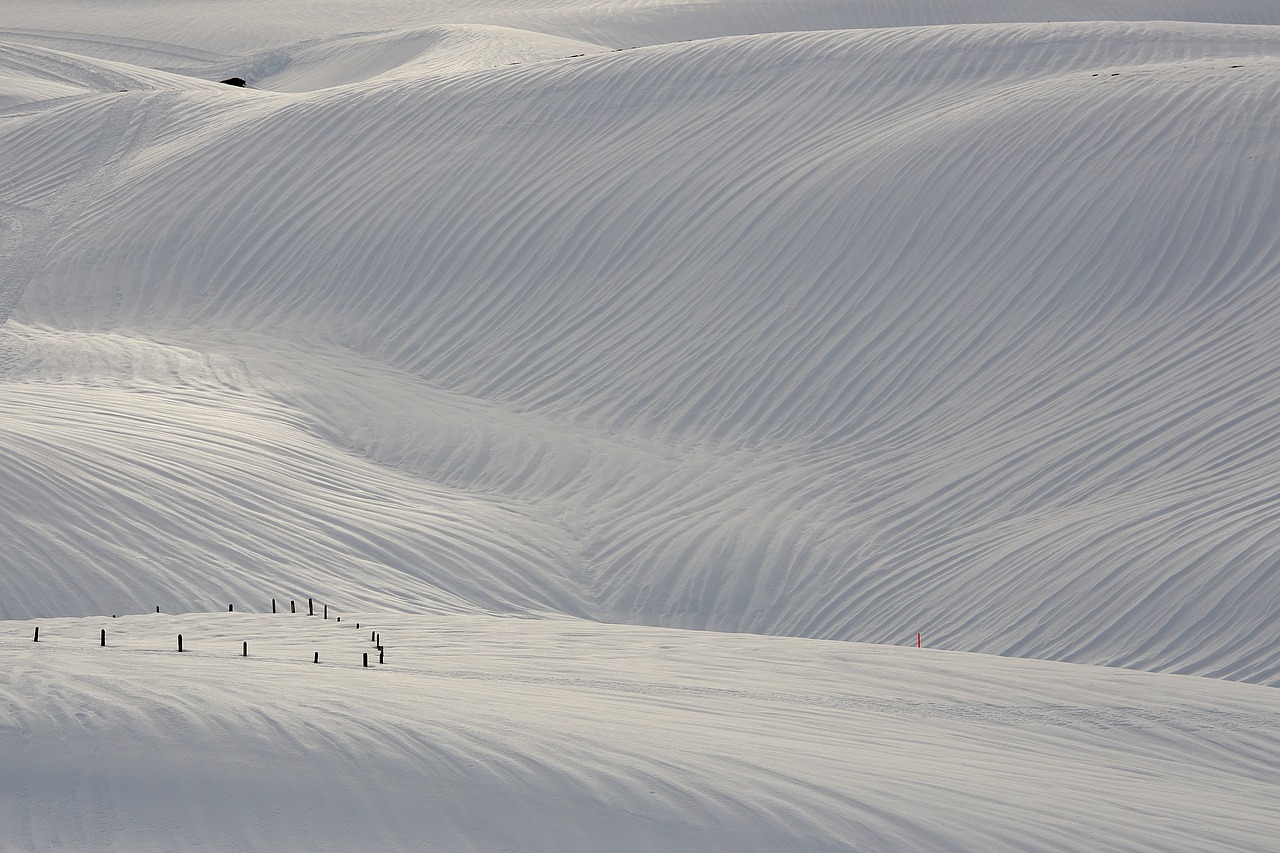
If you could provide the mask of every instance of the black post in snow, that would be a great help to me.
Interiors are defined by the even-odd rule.
[[[291,600],[290,605],[291,609],[291,613],[296,613],[296,602],[293,600]]]
[[[314,653],[313,663],[319,663],[319,656],[318,651]]]
[[[33,641],[39,643],[39,628],[37,625],[35,628],[34,639]]]
[[[384,661],[384,649],[381,647],[379,647],[379,659],[378,661],[381,665]]]
[[[309,598],[308,601],[308,616],[314,616],[314,612],[313,599]]]
[[[177,652],[183,652],[183,642],[182,635],[178,633],[177,638]]]
[[[233,612],[233,605],[231,604],[229,604],[228,608],[228,612]]]
[[[276,600],[273,598],[271,602],[272,610],[273,615],[277,612],[276,607]]]
[[[100,640],[100,646],[106,647],[105,646],[106,633],[105,629],[101,629]]]
[[[363,665],[364,667],[368,667],[368,654],[367,652],[363,654]]]
[[[323,617],[326,621],[327,619],[327,605],[326,603],[323,607]]]
[[[244,641],[242,645],[242,656],[247,658],[247,641]]]

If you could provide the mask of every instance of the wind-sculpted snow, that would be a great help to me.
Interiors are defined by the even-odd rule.
[[[0,622],[0,785],[0,824],[6,849],[253,850],[718,850],[1269,851],[1280,823],[1274,791],[1280,692],[1255,685],[910,649],[546,620],[344,614],[343,620],[237,613],[42,620],[39,644],[31,622]],[[384,664],[378,664],[370,627],[384,645]]]
[[[1279,37],[1274,27],[1063,23],[743,36],[462,73],[351,72],[352,83],[305,95],[236,90],[56,53],[15,46],[22,72],[102,92],[27,106],[3,124],[5,161],[23,164],[5,195],[15,232],[5,349],[6,502],[31,508],[6,520],[5,615],[101,612],[104,599],[207,607],[229,594],[305,583],[312,569],[345,605],[559,612],[673,626],[900,643],[922,630],[934,646],[1277,682],[1276,510],[1277,282]]]
[[[261,59],[269,55],[286,58],[330,42],[348,41],[360,54],[368,39],[396,38],[397,32],[438,27],[503,27],[622,48],[727,36],[776,32],[1001,23],[1095,21],[1167,21],[1267,25],[1280,25],[1280,8],[1271,0],[920,0],[701,0],[555,0],[363,0],[359,3],[276,0],[261,3],[215,2],[208,0],[115,0],[89,3],[82,0],[6,0],[6,38],[86,55],[173,70],[219,67],[226,58]],[[335,55],[338,66],[350,59]]]
[[[1274,439],[1280,411],[1280,6],[1270,0],[706,0],[370,0],[360,3],[11,0],[0,23],[0,716],[0,850],[964,850],[1273,851],[1280,673],[1280,460]]]
[[[392,74],[411,78],[433,73],[459,73],[500,66],[577,56],[605,51],[603,47],[579,41],[496,27],[434,27],[421,30],[387,33],[326,41],[294,52],[280,71],[252,82],[259,87],[283,91],[300,92],[364,81]]]

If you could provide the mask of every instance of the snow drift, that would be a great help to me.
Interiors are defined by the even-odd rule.
[[[384,644],[385,665],[377,666],[367,621],[225,613],[43,620],[40,644],[31,643],[31,622],[0,622],[0,702],[7,723],[0,731],[3,838],[7,849],[252,850],[632,851],[781,850],[1270,850],[1280,821],[1273,790],[1280,708],[1274,689],[1205,679],[855,644],[603,625],[575,621],[378,615],[372,622]],[[97,646],[100,627],[108,631],[108,647]]]
[[[10,504],[59,523],[55,535],[9,515],[5,615],[102,612],[131,600],[197,607],[230,595],[261,598],[262,584],[293,569],[366,579],[344,586],[350,605],[560,612],[651,624],[889,642],[926,630],[937,646],[1275,682],[1277,456],[1266,438],[1275,419],[1277,238],[1274,29],[1162,24],[1063,24],[882,30],[737,37],[442,76],[392,74],[300,96],[237,91],[16,46],[24,70],[103,91],[9,119],[4,144],[15,174],[5,406]],[[91,405],[136,423],[122,440],[106,422],[44,416]],[[173,447],[209,444],[213,419],[236,409],[244,415],[200,462]],[[104,586],[58,580],[63,599],[40,593],[48,578],[103,575]]]
[[[1280,17],[1271,3],[1120,2],[447,4],[10,3],[0,38],[0,427],[0,714],[1,846],[439,849],[680,849],[1266,849],[1280,825],[1268,783],[1277,761],[1275,685],[1280,684],[1280,459],[1272,439],[1280,394]],[[405,646],[376,674],[357,665],[350,628],[207,613],[308,595],[396,630]],[[826,642],[912,643],[920,630],[931,648],[1124,667],[1145,673]],[[216,653],[160,657],[178,630]],[[105,624],[115,639],[107,650],[85,641]],[[231,661],[252,628],[255,658]],[[886,668],[845,687],[878,654]],[[446,665],[450,626],[468,626]],[[264,771],[262,752],[294,756]]]

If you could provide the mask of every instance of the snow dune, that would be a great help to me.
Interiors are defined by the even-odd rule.
[[[22,218],[7,340],[6,431],[40,437],[18,454],[49,484],[32,514],[78,521],[7,556],[6,616],[98,612],[89,600],[121,593],[195,607],[253,590],[281,566],[376,566],[377,585],[344,584],[344,605],[552,612],[673,626],[898,643],[924,629],[936,646],[1276,682],[1275,454],[1266,438],[1275,419],[1277,234],[1275,29],[1177,24],[1063,24],[822,32],[728,38],[461,74],[382,75],[305,95],[242,92],[84,60],[78,84],[125,88],[10,119],[4,142],[20,170],[11,206]],[[206,442],[207,411],[237,410],[280,431],[272,452],[238,426],[190,473],[118,452],[112,429],[42,416],[109,390],[133,419],[187,447]],[[358,512],[297,485],[314,468],[352,471],[339,494],[391,479],[403,514],[382,542],[365,534],[391,522],[379,500]],[[105,523],[107,508],[150,494],[174,495],[132,524]],[[110,576],[60,602],[37,577]],[[66,55],[26,47],[25,65],[70,79]],[[457,504],[491,508],[503,522],[458,514]],[[297,520],[298,540],[277,537],[282,512]],[[10,516],[14,542],[31,540],[29,521]],[[6,477],[14,505],[30,481]],[[435,535],[452,543],[440,571]],[[101,530],[119,559],[102,560]],[[181,578],[157,581],[156,564]]]
[[[498,27],[459,27],[455,26],[328,40],[292,53],[282,70],[252,82],[256,87],[293,92],[303,92],[338,85],[361,82],[395,72],[398,76],[417,77],[433,73],[462,73],[473,70],[602,52],[605,48],[584,42]]]
[[[725,36],[775,32],[977,24],[1110,21],[1176,21],[1233,24],[1280,25],[1280,11],[1271,0],[993,0],[747,0],[557,0],[362,0],[358,3],[329,0],[272,0],[266,3],[214,2],[207,0],[112,0],[105,2],[69,0],[8,0],[3,26],[16,41],[35,42],[83,55],[173,70],[216,66],[220,56],[260,57],[274,51],[286,57],[296,47],[439,26],[489,26],[511,28],[622,48]]]
[[[1268,850],[1280,827],[1274,802],[1280,665],[1280,460],[1273,441],[1280,387],[1280,15],[1272,2],[635,3],[19,3],[0,22],[0,593],[0,781],[0,847],[305,849],[611,849]],[[371,672],[353,663],[369,646],[350,625],[261,615],[271,600],[313,596],[397,635],[390,665]],[[176,632],[191,638],[191,654],[168,653]]]

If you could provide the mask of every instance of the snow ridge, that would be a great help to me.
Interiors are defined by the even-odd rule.
[[[212,484],[164,506],[212,523],[176,537],[144,524],[120,543],[117,587],[154,599],[150,569],[172,550],[192,555],[179,570],[195,607],[282,565],[377,565],[387,606],[550,611],[676,626],[897,643],[924,627],[937,646],[1276,682],[1275,457],[1265,438],[1274,419],[1277,248],[1276,219],[1276,31],[1267,27],[1095,23],[924,28],[736,37],[443,76],[396,74],[308,94],[231,93],[140,75],[131,89],[12,120],[5,143],[32,172],[15,207],[40,211],[56,244],[24,242],[34,274],[8,326],[7,432],[42,436],[46,451],[24,444],[25,464],[82,477],[58,449],[85,439],[35,413],[84,406],[87,383],[131,401],[141,389],[160,394],[147,430],[202,432],[207,415],[158,401],[193,381],[214,407],[261,407],[252,417],[288,430],[275,447],[320,440],[310,464],[420,480],[466,561],[418,588],[431,546],[413,536],[412,510],[385,548],[354,534],[274,547],[272,490],[286,487],[265,472],[258,441],[218,441],[237,475],[262,480],[256,501],[229,501]],[[56,562],[74,576],[102,560],[68,534],[8,560],[7,616],[89,612],[26,590]],[[128,495],[173,492],[157,465],[128,474],[112,453],[96,465]],[[296,509],[326,529],[363,530],[365,515],[323,505]],[[470,529],[447,495],[515,516]],[[66,493],[51,492],[33,513],[95,518]],[[484,558],[483,531],[516,537]],[[32,481],[10,476],[5,488],[27,495]],[[249,546],[224,532],[261,529]],[[344,586],[351,605],[376,599]],[[87,62],[82,83],[108,72]]]

